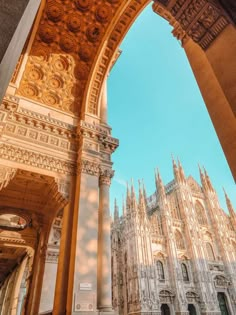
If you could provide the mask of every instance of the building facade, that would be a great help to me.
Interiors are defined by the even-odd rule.
[[[126,202],[123,206],[123,214],[120,218],[118,208],[115,204],[114,218],[111,237],[112,241],[112,281],[113,305],[119,314],[160,314],[167,315],[171,314],[194,315],[200,314],[223,315],[236,314],[236,214],[227,195],[225,193],[229,214],[228,216],[220,207],[217,195],[206,172],[200,169],[201,187],[191,176],[186,177],[180,163],[176,164],[173,160],[174,180],[164,186],[158,171],[155,176],[156,184],[156,192],[148,198],[144,188],[140,186],[138,200],[136,197],[133,185],[127,189]]]

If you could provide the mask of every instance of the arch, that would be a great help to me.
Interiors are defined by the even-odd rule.
[[[166,304],[162,304],[161,307],[161,315],[171,315],[170,306],[169,308],[168,304],[164,303]]]
[[[194,304],[188,304],[188,307],[189,315],[197,315],[197,312],[195,307]]]
[[[215,275],[214,282],[216,287],[221,288],[227,289],[230,284],[230,282],[225,276],[221,275],[217,275],[216,277]]]
[[[181,267],[183,279],[183,281],[188,282],[189,281],[189,277],[187,265],[185,263],[181,263]]]
[[[160,280],[165,280],[165,276],[163,263],[159,260],[157,260],[156,264],[158,276],[159,281]]]
[[[181,257],[180,255],[180,260],[185,261],[187,261],[191,258],[190,257],[186,255],[182,255]]]
[[[205,225],[207,222],[204,209],[201,203],[197,201],[195,205],[196,214],[197,220],[200,225]]]
[[[186,291],[186,298],[188,302],[188,303],[192,304],[190,303],[194,304],[192,303],[198,303],[200,302],[200,298],[198,294],[196,292],[192,291],[188,291],[187,293]]]
[[[222,315],[230,315],[229,307],[228,303],[227,298],[224,292],[218,292],[217,295],[217,297],[219,305],[220,310]]]
[[[186,248],[185,247],[183,236],[177,229],[175,232],[175,236],[176,246],[178,250],[182,250]]]
[[[168,290],[162,290],[159,292],[160,302],[163,303],[172,303],[174,300],[175,295],[170,291]]]
[[[208,260],[214,261],[215,259],[214,251],[213,250],[212,246],[209,242],[207,243],[206,244],[206,248]]]
[[[227,146],[228,141],[226,138],[230,137],[232,144],[235,143],[235,118],[232,111],[234,104],[234,98],[229,102],[218,80],[219,79],[214,70],[211,60],[199,46],[194,41],[201,45],[193,36],[189,39],[183,28],[171,13],[171,9],[175,5],[175,1],[170,1],[167,6],[158,4],[156,0],[153,6],[156,13],[166,19],[175,28],[172,32],[182,43],[184,47],[195,76],[212,120],[215,127],[222,146],[227,158],[234,176],[236,176],[236,166],[232,157],[235,150],[233,146]],[[143,2],[127,0],[120,5],[119,16],[115,15],[109,28],[106,33],[106,38],[99,47],[91,69],[85,90],[82,107],[82,118],[87,113],[100,117],[99,111],[104,85],[108,74],[119,54],[119,46],[130,27],[141,12],[150,2],[149,0]],[[217,105],[208,94],[213,88],[219,96],[219,101]],[[232,132],[229,134],[224,131],[224,124],[226,120],[226,115]],[[215,10],[221,10],[222,17],[225,22],[224,27],[228,24],[224,16],[226,13],[222,7]],[[204,66],[208,75],[206,76],[196,70]],[[225,120],[221,119],[221,112],[225,113]],[[212,32],[211,27],[206,31]],[[182,9],[180,4],[177,10]],[[211,76],[212,80],[209,80],[209,75]],[[205,3],[207,8],[208,0]],[[224,100],[222,104],[220,99]]]

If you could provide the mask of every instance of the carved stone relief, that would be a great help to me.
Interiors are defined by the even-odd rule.
[[[118,4],[118,1],[106,1],[98,0],[97,2],[76,0],[72,1],[56,1],[48,0],[41,18],[38,29],[32,47],[21,83],[17,93],[25,97],[73,114],[78,114],[83,92],[85,88],[85,82],[88,77],[90,68],[101,39],[109,23],[113,16],[113,13]]]
[[[15,176],[17,169],[12,168],[1,165],[0,166],[0,191],[3,188],[5,188],[13,178]]]

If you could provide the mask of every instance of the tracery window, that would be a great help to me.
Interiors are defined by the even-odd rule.
[[[175,237],[176,245],[177,249],[184,249],[185,247],[184,240],[182,234],[178,231],[175,232]]]
[[[159,280],[165,280],[165,277],[163,264],[159,259],[156,263],[158,275]]]
[[[210,243],[206,243],[206,247],[208,259],[212,261],[215,260],[215,257],[213,249],[211,244]]]
[[[197,219],[199,224],[204,225],[207,223],[206,218],[204,211],[204,209],[200,203],[198,202],[197,202],[195,207],[196,211],[196,213]]]
[[[187,281],[185,282],[189,281],[189,278],[188,271],[187,267],[185,263],[182,263],[181,266],[182,271],[183,281]]]

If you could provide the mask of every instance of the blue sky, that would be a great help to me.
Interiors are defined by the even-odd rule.
[[[154,168],[158,167],[165,185],[173,179],[171,154],[180,159],[184,168],[186,176],[191,174],[199,183],[198,163],[206,168],[220,199],[221,206],[226,209],[222,185],[236,207],[236,193],[234,181],[198,87],[184,51],[180,44],[171,33],[172,28],[165,20],[153,13],[151,6],[148,6],[137,19],[123,41],[121,46],[122,54],[110,73],[108,81],[108,111],[109,123],[113,130],[112,135],[120,139],[120,146],[113,155],[115,174],[111,188],[111,203],[112,211],[115,196],[121,206],[122,197],[126,191],[126,182],[133,178],[137,192],[139,178],[144,180],[148,194],[155,192]]]

